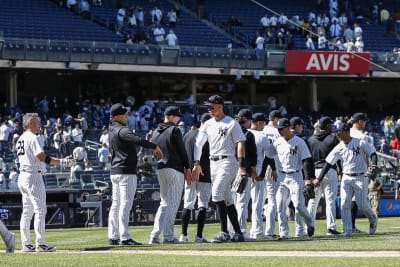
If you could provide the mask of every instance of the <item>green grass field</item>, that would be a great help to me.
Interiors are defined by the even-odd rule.
[[[112,247],[107,245],[107,228],[87,228],[47,229],[47,239],[49,244],[57,246],[58,253],[35,253],[31,254],[25,253],[6,254],[2,253],[0,257],[0,266],[136,266],[275,266],[399,266],[400,258],[392,257],[351,257],[313,257],[313,252],[328,251],[371,251],[371,253],[378,251],[400,251],[400,218],[380,218],[376,235],[356,234],[351,237],[344,238],[331,236],[326,236],[325,221],[317,221],[315,237],[311,239],[307,238],[294,238],[284,241],[261,241],[238,243],[214,244],[196,244],[192,243],[181,245],[146,245],[152,226],[135,226],[130,228],[130,233],[134,239],[145,244],[139,247]],[[226,251],[306,251],[308,257],[292,257],[229,256],[174,255],[139,254],[134,252],[141,250],[166,250],[170,251],[179,250],[198,251],[221,251],[221,255]],[[219,231],[219,224],[208,224],[205,228],[205,236],[210,239]],[[366,219],[357,219],[357,228],[368,232],[368,223]],[[195,233],[196,225],[189,225],[189,240],[193,240]],[[19,231],[14,231],[17,235],[17,253],[20,248]],[[292,236],[294,231],[294,224],[290,221],[290,230]],[[176,237],[179,237],[180,227],[176,225]]]

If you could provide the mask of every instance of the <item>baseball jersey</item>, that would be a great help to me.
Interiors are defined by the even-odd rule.
[[[279,133],[278,129],[273,126],[269,125],[266,125],[263,130],[262,132],[265,134],[270,141],[270,143],[274,142],[277,139],[281,137],[281,135]]]
[[[269,150],[267,150],[270,145],[269,141],[265,134],[263,132],[252,129],[248,129],[249,131],[253,133],[257,150],[257,162],[256,169],[257,175],[260,175],[262,168],[263,161],[265,156],[267,156],[271,158],[273,158]]]
[[[342,160],[343,170],[342,170],[344,174],[348,174],[365,173],[367,170],[367,164],[364,158],[368,157],[375,152],[375,148],[370,145],[363,140],[356,138],[352,138],[349,143],[345,144],[342,140],[337,146],[336,145],[326,158],[326,162],[332,165],[334,165],[338,160]]]
[[[16,145],[17,154],[20,165],[20,170],[26,172],[40,172],[44,173],[46,170],[46,166],[44,162],[41,162],[37,156],[38,155],[43,152],[43,147],[41,146],[37,136],[30,131],[25,131],[20,137],[17,142]]]
[[[287,141],[283,136],[274,141],[270,147],[272,155],[277,155],[279,162],[279,166],[282,168],[281,171],[286,173],[297,172],[302,169],[302,161],[307,158],[312,157],[306,143],[303,139],[295,135]]]
[[[367,135],[363,133],[363,132],[359,130],[354,128],[350,128],[350,135],[351,137],[360,139],[369,144],[372,146],[374,146],[372,138],[371,138]]]
[[[238,122],[229,116],[225,116],[223,119],[218,121],[214,118],[208,120],[200,127],[198,135],[196,139],[196,143],[194,151],[194,159],[199,160],[201,153],[201,149],[204,143],[208,140],[210,148],[210,156],[235,156],[236,152],[236,143],[246,140],[245,136]]]

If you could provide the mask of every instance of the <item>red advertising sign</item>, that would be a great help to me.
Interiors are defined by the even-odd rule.
[[[369,69],[369,53],[358,53],[336,52],[314,51],[287,51],[286,58],[286,72],[295,73],[320,73],[343,74],[355,74],[368,73]]]

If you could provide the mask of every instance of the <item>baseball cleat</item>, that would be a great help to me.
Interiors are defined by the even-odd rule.
[[[309,237],[312,237],[314,234],[315,229],[314,226],[309,226],[311,227],[307,227],[307,233]]]
[[[278,239],[278,241],[287,240],[290,238],[286,236],[281,236],[283,237],[278,237],[277,241]]]
[[[378,219],[377,216],[373,223],[370,224],[369,233],[370,235],[371,233],[371,235],[375,233],[377,228]]]
[[[328,229],[327,234],[328,235],[337,235],[341,234],[341,233],[334,229]]]
[[[163,240],[163,244],[181,244],[181,242],[177,239],[175,238],[171,240],[165,239]]]
[[[237,233],[233,235],[231,239],[232,242],[244,242],[246,240],[244,234],[239,234]]]
[[[195,239],[195,243],[208,243],[208,242],[204,237],[200,237],[196,236]]]
[[[188,237],[182,234],[181,233],[179,240],[180,243],[188,243]]]
[[[230,235],[229,234],[224,232],[220,232],[218,235],[211,240],[211,243],[222,243],[231,241]]]
[[[351,236],[352,233],[347,232],[343,232],[339,235],[342,237],[347,237]]]
[[[42,244],[44,245],[38,245],[36,248],[36,252],[54,252],[56,251],[56,247],[49,246]]]
[[[109,245],[119,245],[120,241],[119,239],[109,239],[108,242]]]
[[[36,252],[36,251],[35,247],[31,244],[26,244],[28,245],[23,245],[22,248],[22,250],[20,251],[25,252]]]
[[[151,245],[156,244],[160,244],[160,240],[159,239],[155,237],[151,237],[148,243],[149,244]]]
[[[6,253],[14,253],[16,241],[14,232],[13,234],[12,232],[10,236],[6,241],[5,239],[6,249]]]
[[[124,246],[135,246],[142,245],[142,243],[136,242],[136,241],[132,239],[127,239],[129,240],[121,240],[119,244],[119,245]]]
[[[352,233],[364,233],[364,232],[356,228],[353,228],[352,231]]]
[[[243,235],[245,241],[254,241],[257,239],[255,238],[254,238],[245,233]]]
[[[261,236],[261,239],[264,240],[270,240],[274,239],[274,237],[270,235],[265,235]]]

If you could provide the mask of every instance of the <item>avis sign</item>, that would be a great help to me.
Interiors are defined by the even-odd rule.
[[[291,73],[319,73],[323,74],[327,73],[334,74],[361,74],[369,72],[369,53],[356,53],[336,52],[314,51],[287,51],[286,58],[286,72]]]

